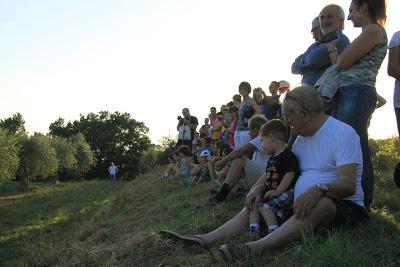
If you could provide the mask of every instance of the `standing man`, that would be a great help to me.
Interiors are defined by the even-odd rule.
[[[112,183],[116,182],[116,173],[118,172],[118,168],[115,166],[113,162],[111,162],[111,164],[109,168],[108,169],[109,174],[110,182],[114,182]]]
[[[341,32],[344,28],[344,23],[345,15],[343,10],[339,5],[332,4],[323,8],[319,15],[320,28],[323,34],[323,36],[317,39],[317,31],[314,37],[314,32],[317,28],[314,29],[317,25],[314,18],[312,25],[313,38],[317,40],[308,48],[306,52],[297,57],[292,66],[291,70],[293,74],[302,74],[302,83],[314,85],[328,67],[332,65],[332,63],[328,54],[336,50],[340,54],[349,43],[349,39]],[[325,36],[336,31],[339,39],[335,49],[331,51],[324,43],[324,36]]]
[[[183,107],[182,112],[183,117],[179,116],[178,117],[178,122],[177,129],[179,132],[177,146],[178,147],[182,145],[187,145],[191,150],[192,146],[192,141],[194,137],[194,132],[196,131],[198,124],[198,120],[195,116],[191,116],[188,108],[184,108]]]

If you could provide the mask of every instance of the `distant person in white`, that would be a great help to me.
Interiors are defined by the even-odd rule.
[[[113,162],[111,162],[111,164],[109,168],[108,169],[109,174],[110,182],[115,182],[116,180],[116,173],[118,172],[118,168],[115,166]]]

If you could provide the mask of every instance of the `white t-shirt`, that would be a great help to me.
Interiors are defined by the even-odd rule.
[[[117,167],[115,166],[110,166],[108,170],[110,171],[108,172],[112,175],[115,175],[117,170]]]
[[[319,183],[328,184],[334,182],[338,179],[337,172],[337,167],[347,164],[357,164],[356,179],[356,189],[355,194],[345,199],[364,207],[364,194],[361,186],[362,164],[362,155],[359,137],[352,127],[330,116],[317,132],[310,137],[298,136],[292,147],[292,151],[299,160],[301,174],[296,183],[294,193],[295,199],[311,187]]]
[[[397,78],[395,81],[395,85],[393,101],[395,109],[396,108],[400,108],[400,82]],[[400,45],[400,31],[394,33],[392,38],[389,43],[388,48],[389,49],[393,48]]]
[[[256,162],[257,164],[258,165],[264,169],[266,169],[267,163],[269,159],[270,155],[266,154],[264,151],[261,139],[258,135],[257,137],[250,141],[249,143],[255,146],[256,147],[256,151],[253,154],[252,161]]]

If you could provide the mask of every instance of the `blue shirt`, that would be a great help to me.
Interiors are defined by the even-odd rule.
[[[302,74],[302,82],[313,86],[316,82],[322,75],[326,69],[332,65],[326,45],[317,41],[312,44],[307,50],[306,52],[297,57],[295,61],[292,65],[291,70],[293,74]],[[337,31],[339,37],[339,41],[336,46],[339,55],[345,48],[350,43],[348,38],[341,31]]]

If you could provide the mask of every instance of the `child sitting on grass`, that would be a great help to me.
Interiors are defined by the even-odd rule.
[[[168,155],[169,164],[167,167],[166,171],[161,175],[160,180],[166,180],[166,179],[179,173],[180,169],[180,167],[181,159],[178,152],[173,152],[172,154]]]
[[[181,159],[181,166],[179,174],[183,180],[183,182],[188,182],[186,181],[190,180],[190,175],[193,161],[191,152],[189,147],[185,145],[183,145],[178,147],[177,152],[178,152]]]
[[[265,187],[265,193],[264,198],[258,203],[258,207],[254,207],[249,216],[249,229],[250,233],[261,234],[260,222],[261,216],[265,221],[267,225],[267,230],[269,234],[279,227],[279,223],[282,222],[289,216],[293,206],[293,189],[300,172],[298,160],[294,154],[286,147],[287,129],[283,122],[277,119],[273,119],[266,123],[260,130],[260,135],[265,153],[272,155],[268,161],[266,171],[264,187]]]
[[[200,153],[199,160],[199,164],[195,165],[194,169],[192,172],[192,183],[197,183],[206,182],[210,180],[210,176],[208,168],[208,160],[207,158],[212,155],[211,154],[208,150],[204,150],[204,151]]]

